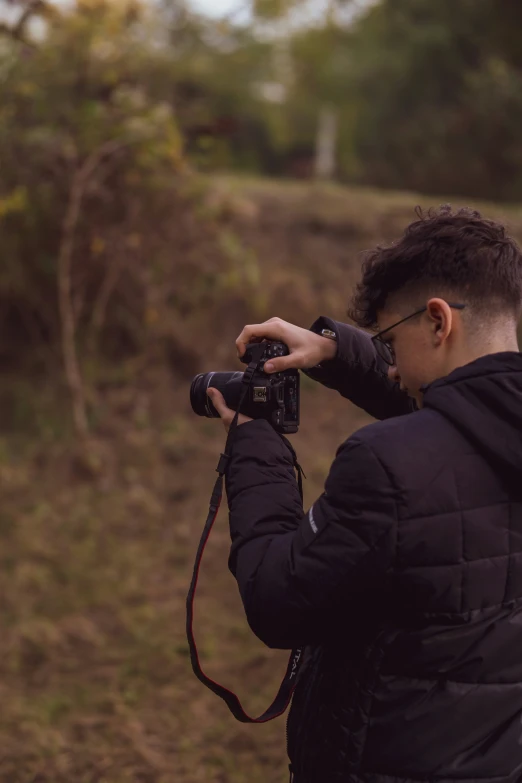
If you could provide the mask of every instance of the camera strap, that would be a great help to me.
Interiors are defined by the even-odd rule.
[[[192,578],[186,601],[186,630],[192,666],[195,676],[209,689],[224,700],[234,717],[242,723],[264,723],[282,715],[289,705],[297,680],[297,676],[303,660],[304,647],[295,649],[291,653],[285,675],[274,701],[262,715],[257,718],[252,718],[246,714],[236,694],[208,677],[201,668],[193,630],[193,616],[194,600],[203,553],[219,511],[223,493],[223,481],[230,459],[232,441],[237,427],[240,410],[245,399],[253,376],[258,367],[262,352],[262,345],[260,351],[248,367],[244,374],[242,392],[235,416],[230,427],[224,453],[221,455],[217,469],[218,475],[211,497],[209,512],[197,551]],[[292,454],[294,465],[298,475],[299,492],[303,500],[302,469],[297,460],[295,451],[287,438],[281,436]]]

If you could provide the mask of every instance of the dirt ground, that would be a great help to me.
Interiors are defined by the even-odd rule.
[[[288,779],[283,718],[260,727],[237,724],[224,704],[197,681],[191,671],[185,635],[185,599],[196,549],[205,518],[224,433],[221,423],[193,416],[188,399],[191,376],[185,369],[150,366],[130,384],[118,380],[104,387],[102,408],[94,429],[97,456],[89,458],[60,429],[61,406],[66,403],[52,385],[39,391],[48,417],[36,435],[11,431],[0,435],[0,563],[0,698],[0,782],[21,783],[284,783]],[[232,342],[245,323],[277,315],[307,326],[321,313],[342,319],[359,264],[357,251],[388,239],[413,216],[414,205],[427,201],[411,194],[391,194],[219,178],[213,185],[208,205],[243,244],[249,265],[251,300],[227,299],[222,324],[214,325],[197,370],[240,369]],[[229,539],[225,504],[205,554],[196,606],[196,633],[205,672],[238,693],[247,712],[260,714],[272,700],[285,669],[287,654],[265,649],[246,626],[235,582],[227,568]],[[305,507],[318,496],[338,444],[370,419],[339,396],[303,378],[302,429],[293,441],[307,476]],[[489,208],[489,214],[505,214],[518,234],[522,225],[521,211]]]

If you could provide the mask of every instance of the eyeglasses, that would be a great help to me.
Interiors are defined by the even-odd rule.
[[[390,366],[394,366],[396,362],[396,358],[394,349],[390,343],[382,339],[383,335],[408,320],[428,310],[427,305],[422,308],[417,310],[408,316],[383,330],[376,335],[372,337],[373,344],[377,353],[384,362]],[[465,308],[466,304],[447,303],[450,308],[461,310]]]

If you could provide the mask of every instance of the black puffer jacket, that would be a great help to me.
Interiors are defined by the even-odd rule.
[[[230,567],[237,579],[250,626],[263,642],[276,649],[307,645],[307,660],[295,693],[288,726],[288,750],[297,783],[417,783],[421,781],[515,783],[522,781],[522,354],[508,352],[486,356],[426,387],[422,411],[389,383],[366,334],[351,327],[326,321],[339,335],[339,358],[309,373],[385,420],[362,429],[340,446],[321,497],[303,514],[288,449],[265,421],[250,422],[238,428],[227,484],[232,542]]]

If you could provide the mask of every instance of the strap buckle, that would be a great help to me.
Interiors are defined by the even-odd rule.
[[[227,453],[222,453],[219,460],[216,470],[220,475],[224,475],[228,466],[229,461],[230,457]]]

